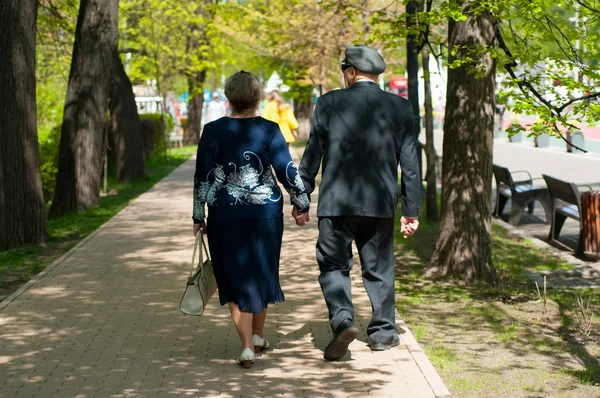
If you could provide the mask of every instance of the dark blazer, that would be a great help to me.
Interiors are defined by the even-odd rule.
[[[398,162],[402,170],[401,191],[404,216],[414,217],[419,214],[421,189],[416,146],[416,138],[411,105],[407,99],[382,91],[375,82],[357,82],[347,89],[332,91],[319,98],[316,106],[310,135],[299,170],[307,192],[312,193],[315,188],[315,178],[322,163],[322,180],[319,189],[318,217],[353,216],[363,216],[387,218],[395,216],[397,203]]]

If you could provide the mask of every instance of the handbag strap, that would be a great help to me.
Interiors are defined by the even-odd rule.
[[[200,247],[200,261],[198,266],[201,267],[204,262],[204,252],[206,252],[207,258],[210,259],[209,252],[203,235],[200,230],[196,235],[192,258],[191,267],[190,273],[188,279],[191,279],[193,275],[196,268],[195,264],[196,252],[199,245]],[[200,241],[203,243],[200,245]]]

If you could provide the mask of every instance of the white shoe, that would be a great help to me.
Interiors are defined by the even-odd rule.
[[[250,348],[246,348],[241,354],[237,361],[239,365],[240,365],[244,368],[248,369],[251,368],[255,360],[255,354]]]
[[[255,334],[254,334],[252,338],[254,347],[255,348],[255,352],[261,352],[268,349],[270,346],[269,342]]]

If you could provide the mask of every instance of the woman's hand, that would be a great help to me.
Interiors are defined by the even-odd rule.
[[[301,213],[299,213],[296,206],[293,207],[292,215],[294,218],[298,226],[302,227],[307,224],[306,223],[310,221],[309,214],[309,212]]]
[[[195,237],[199,231],[201,231],[201,234],[204,235],[206,234],[206,226],[204,221],[202,221],[198,224],[194,224],[193,227],[193,233]]]

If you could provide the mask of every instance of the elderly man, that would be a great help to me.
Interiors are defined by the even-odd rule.
[[[406,238],[418,229],[420,185],[417,157],[414,121],[410,103],[405,99],[383,91],[377,84],[378,76],[385,71],[386,65],[380,54],[366,46],[347,46],[341,68],[347,88],[330,92],[320,97],[316,106],[310,136],[299,170],[308,194],[315,190],[315,178],[322,163],[322,182],[319,189],[317,259],[320,269],[319,281],[328,307],[333,338],[324,351],[325,360],[338,360],[346,354],[349,345],[358,335],[359,331],[354,324],[354,311],[351,294],[352,241],[356,242],[362,266],[363,281],[372,305],[373,313],[367,331],[370,346],[373,351],[386,350],[399,344],[395,321],[394,270],[394,221],[398,198],[398,162],[402,170],[401,188],[402,204],[401,230]],[[307,221],[307,215],[294,213],[298,222],[302,224]]]

